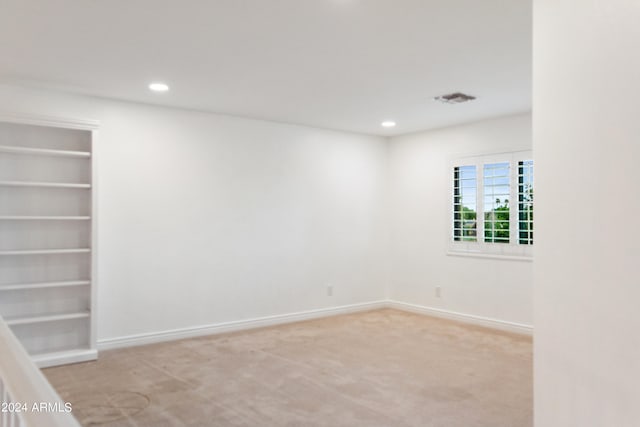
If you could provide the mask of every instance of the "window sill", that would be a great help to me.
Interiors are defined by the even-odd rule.
[[[465,257],[478,258],[493,259],[511,261],[529,262],[533,262],[533,256],[512,255],[498,254],[482,253],[478,252],[460,251],[451,251],[451,250],[446,253],[447,256]]]

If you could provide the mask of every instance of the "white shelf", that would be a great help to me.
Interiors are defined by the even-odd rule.
[[[83,158],[87,158],[91,157],[91,153],[83,151],[56,150],[50,149],[32,148],[16,146],[10,146],[0,145],[0,152],[15,154],[36,155],[49,156],[60,157]]]
[[[0,181],[0,186],[25,187],[34,187],[57,188],[69,188],[88,189],[92,188],[90,184],[72,183],[66,183],[44,182],[22,181]]]
[[[55,249],[33,250],[20,250],[4,251],[0,251],[0,256],[9,256],[30,255],[53,254],[63,254],[84,253],[88,253],[92,250],[88,248],[75,248],[73,249]]]
[[[81,286],[85,286],[90,285],[91,282],[88,280],[79,280],[75,281],[48,282],[18,284],[0,285],[0,291],[26,290],[31,289],[58,288],[63,287]]]
[[[87,221],[92,218],[89,216],[0,216],[0,220],[8,220],[31,221],[45,220],[48,221]]]
[[[25,317],[5,318],[6,324],[10,326],[17,325],[24,325],[29,324],[51,322],[67,320],[79,319],[84,318],[88,318],[90,314],[87,310],[83,312],[66,313],[62,314],[48,315]]]

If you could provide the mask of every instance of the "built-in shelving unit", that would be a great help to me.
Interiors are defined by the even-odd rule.
[[[94,158],[97,126],[95,122],[11,116],[0,113],[0,313],[26,349],[41,367],[93,359],[97,358],[95,325],[96,285],[95,244],[96,240]]]

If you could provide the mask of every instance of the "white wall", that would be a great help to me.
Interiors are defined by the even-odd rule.
[[[378,138],[303,127],[0,85],[0,109],[25,113],[101,120],[98,148],[99,254],[98,340],[108,340],[128,336],[387,299],[527,325],[531,324],[531,262],[454,257],[446,255],[449,227],[449,161],[452,157],[491,152],[531,149],[530,114],[520,115],[385,140]],[[326,284],[334,285],[334,296],[326,296]],[[435,298],[434,286],[442,286],[442,298]]]
[[[386,280],[384,253],[385,224],[386,143],[385,139],[289,125],[163,108],[5,86],[0,86],[0,109],[11,112],[101,120],[98,158],[99,188],[99,340],[146,333],[385,299]],[[326,295],[326,283],[334,284],[334,296]]]
[[[582,1],[578,0],[534,0],[534,147],[536,167],[536,257],[534,269],[535,291],[535,424],[540,427],[603,426],[629,427],[640,425],[640,275],[640,228],[637,221],[640,208],[640,83],[640,56],[638,52],[640,36],[640,9],[637,0]]]
[[[452,159],[477,154],[531,149],[531,115],[525,114],[393,138],[389,144],[390,167],[391,269],[391,299],[423,306],[528,325],[532,324],[532,263],[523,261],[484,259],[450,256],[446,255],[450,232],[451,187],[449,166]],[[436,298],[435,286],[440,286],[442,290],[441,298]]]

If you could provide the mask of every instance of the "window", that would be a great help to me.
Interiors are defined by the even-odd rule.
[[[533,237],[533,198],[534,190],[532,152],[511,153],[473,157],[454,161],[452,165],[453,179],[453,197],[452,238],[450,242],[450,252],[459,253],[472,253],[490,255],[510,255],[530,257],[532,253]]]

